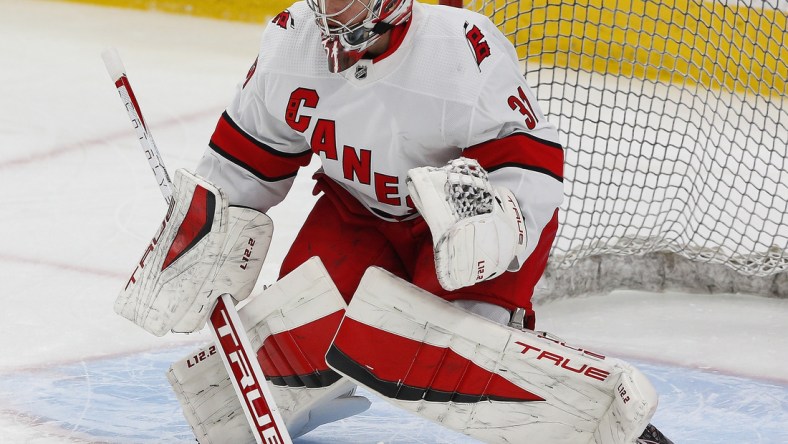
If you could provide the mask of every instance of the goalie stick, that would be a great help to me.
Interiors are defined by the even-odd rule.
[[[223,361],[244,411],[256,442],[260,444],[293,444],[278,409],[273,401],[273,397],[241,321],[229,294],[224,294],[219,297],[209,319],[209,326]],[[123,64],[117,51],[113,48],[103,51],[102,57],[135,129],[141,145],[167,204],[171,204],[173,197],[173,186],[155,143],[142,115],[141,110],[131,87]]]

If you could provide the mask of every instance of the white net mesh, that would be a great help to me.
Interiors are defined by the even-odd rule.
[[[743,275],[765,277],[774,284],[788,268],[788,103],[785,96],[788,85],[788,7],[784,4],[753,4],[673,0],[642,1],[590,0],[477,0],[465,6],[491,17],[516,46],[530,84],[551,121],[557,125],[566,148],[566,198],[561,214],[561,226],[552,254],[551,267],[569,268],[586,258],[610,255],[643,256],[668,253],[708,264],[720,264]],[[786,296],[784,287],[768,291]]]

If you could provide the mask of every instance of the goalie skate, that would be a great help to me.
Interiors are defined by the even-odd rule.
[[[665,437],[656,427],[649,423],[646,428],[636,442],[636,444],[675,444],[671,440]]]

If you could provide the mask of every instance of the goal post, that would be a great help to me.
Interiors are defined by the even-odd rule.
[[[756,1],[642,0],[467,0],[464,6],[490,17],[515,45],[526,77],[550,120],[557,125],[565,151],[565,201],[561,209],[561,223],[544,284],[536,297],[560,296],[628,288],[656,291],[668,289],[722,293],[744,293],[788,297],[788,47],[788,6],[776,0]],[[456,1],[442,0],[442,4],[458,6]]]

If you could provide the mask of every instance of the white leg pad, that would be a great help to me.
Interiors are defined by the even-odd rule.
[[[393,404],[487,443],[541,442],[554,444],[599,443],[633,443],[653,415],[657,400],[655,391],[642,374],[625,362],[573,347],[546,335],[509,328],[463,310],[374,266],[365,274],[327,355],[327,362],[332,368],[376,392]]]
[[[182,407],[184,415],[190,425],[198,441],[202,444],[231,442],[236,443],[246,443],[255,442],[239,401],[220,356],[216,352],[215,346],[209,346],[197,351],[192,355],[173,364],[167,373],[167,377]]]
[[[279,410],[292,437],[297,437],[324,423],[343,418],[366,410],[370,404],[366,398],[352,395],[356,384],[330,370],[325,363],[324,356],[347,306],[318,258],[313,258],[258,295],[239,311],[239,315],[260,361]],[[174,364],[168,372],[168,378],[183,408],[185,415],[200,443],[253,442],[252,436],[238,400],[220,358],[210,346]]]
[[[615,386],[616,395],[613,402],[608,410],[601,419],[598,427],[594,434],[595,443],[633,443],[647,426],[656,409],[658,401],[658,396],[653,386],[642,372],[623,361],[619,361],[621,366],[628,369],[620,373],[618,382]]]

